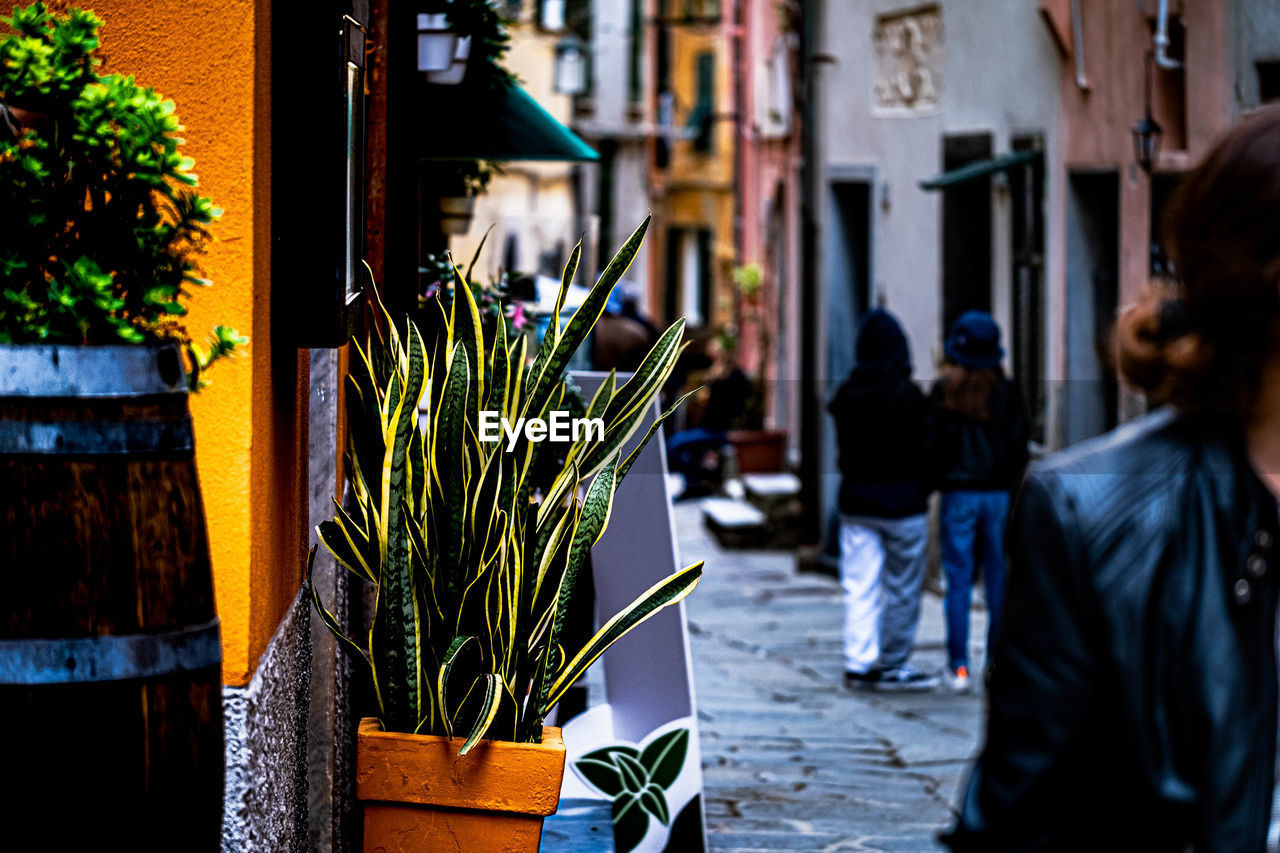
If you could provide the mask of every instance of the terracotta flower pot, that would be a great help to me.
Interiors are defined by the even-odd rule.
[[[457,755],[464,739],[384,732],[375,718],[364,718],[359,726],[357,760],[357,796],[364,808],[364,853],[535,853],[539,850],[544,817],[557,811],[565,761],[565,749],[559,728],[545,727],[541,744],[482,741],[465,756]]]

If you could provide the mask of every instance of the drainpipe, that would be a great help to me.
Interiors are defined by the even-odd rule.
[[[816,20],[822,9],[822,0],[803,0],[800,50],[803,72],[801,81],[803,112],[800,128],[802,149],[800,182],[801,248],[800,292],[801,296],[800,355],[800,432],[802,501],[807,510],[804,515],[803,537],[805,542],[818,543],[822,537],[822,525],[819,512],[821,471],[820,422],[825,410],[817,379],[817,342],[821,336],[815,333],[820,307],[817,262],[817,223],[816,206],[819,196],[817,134],[818,65],[816,59]]]
[[[1182,67],[1182,63],[1169,57],[1167,51],[1170,45],[1170,40],[1168,36],[1168,0],[1159,0],[1157,19],[1157,28],[1154,36],[1155,58],[1157,65],[1163,69],[1172,70]]]
[[[1084,33],[1081,4],[1081,0],[1071,0],[1071,16],[1072,36],[1076,75],[1076,84],[1080,90],[1087,92],[1089,88],[1086,73],[1084,45]]]

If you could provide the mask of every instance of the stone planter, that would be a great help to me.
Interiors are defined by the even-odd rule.
[[[787,434],[786,430],[770,429],[736,430],[728,433],[728,441],[735,449],[738,469],[738,473],[757,473],[786,471],[787,467],[786,453],[787,445]]]
[[[357,796],[364,808],[364,853],[538,853],[544,817],[557,811],[565,762],[565,749],[559,728],[545,727],[541,744],[482,741],[464,756],[457,755],[464,739],[384,732],[375,718],[364,718],[359,727],[357,757]]]

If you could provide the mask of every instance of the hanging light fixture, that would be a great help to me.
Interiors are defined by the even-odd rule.
[[[452,30],[446,13],[437,13],[417,14],[417,69],[421,72],[440,72],[448,70],[454,62],[458,34]]]
[[[1146,56],[1145,78],[1144,117],[1132,128],[1135,162],[1149,176],[1158,163],[1163,131],[1152,115],[1152,53],[1148,52]]]
[[[574,35],[569,35],[559,41],[555,49],[554,90],[560,94],[575,96],[583,94],[586,90],[587,75],[586,70],[586,55],[582,40]]]

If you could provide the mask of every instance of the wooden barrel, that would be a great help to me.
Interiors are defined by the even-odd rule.
[[[214,851],[220,847],[224,755],[221,692],[221,647],[183,366],[177,347],[90,347],[0,346],[0,769],[0,849]]]

